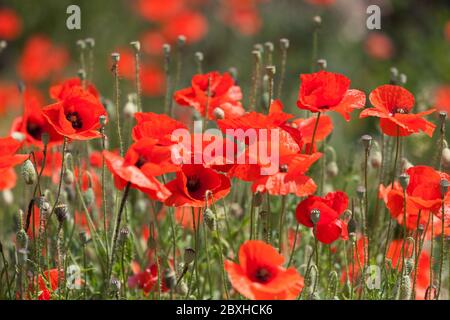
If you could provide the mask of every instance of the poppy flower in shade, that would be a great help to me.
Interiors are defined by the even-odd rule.
[[[48,122],[44,115],[38,98],[30,94],[26,90],[24,101],[24,109],[23,116],[17,118],[13,121],[10,133],[19,132],[24,134],[26,143],[33,145],[43,150],[44,146],[42,140],[42,134],[47,133],[49,138],[48,143],[49,147],[62,143],[63,138]]]
[[[200,164],[186,164],[181,167],[181,171],[176,173],[176,178],[166,184],[167,189],[172,193],[165,202],[166,205],[171,206],[182,206],[201,207],[205,206],[206,202],[205,196],[207,191],[211,192],[213,201],[219,200],[229,193],[231,186],[230,181],[228,177]]]
[[[380,117],[380,126],[384,134],[391,136],[405,136],[422,131],[429,136],[432,136],[435,128],[434,124],[423,119],[424,116],[433,113],[434,109],[429,110],[415,114],[410,113],[415,102],[414,96],[407,90],[401,86],[393,85],[383,85],[378,87],[370,93],[369,99],[374,108],[367,108],[360,113],[360,118],[364,118],[369,116]]]
[[[241,104],[242,94],[240,87],[235,85],[235,82],[229,73],[210,72],[206,74],[198,74],[193,77],[191,83],[191,87],[175,91],[174,98],[177,103],[182,106],[189,106],[194,108],[203,116],[207,115],[209,119],[215,120],[214,109],[219,108],[224,112],[224,118],[231,118],[240,116],[244,114],[244,110]]]
[[[67,51],[65,48],[54,45],[48,37],[41,35],[37,35],[32,37],[26,42],[24,50],[17,67],[20,77],[26,82],[39,82],[45,80],[50,76],[55,75],[61,72],[67,64],[69,60],[69,56]]]
[[[439,172],[428,166],[414,166],[405,171],[409,178],[409,183],[406,189],[406,195],[407,211],[413,214],[417,214],[421,210],[427,210],[435,213],[439,211],[442,205],[442,198],[440,184],[442,180],[450,181],[450,176],[445,173]],[[404,198],[402,189],[397,187],[390,190],[387,194],[387,205],[392,215],[396,217],[404,213]],[[447,194],[444,199],[449,199],[449,195]]]
[[[318,112],[335,111],[339,113],[348,121],[350,120],[350,114],[353,110],[362,108],[365,104],[366,99],[365,94],[361,91],[353,89],[349,89],[350,85],[350,80],[342,74],[328,72],[323,70],[318,72],[310,74],[304,74],[300,75],[301,83],[298,96],[297,105],[300,109],[304,109],[313,112]]]
[[[394,51],[394,46],[392,40],[385,34],[378,32],[370,32],[366,40],[364,45],[366,53],[371,57],[375,59],[382,60],[387,60],[393,57]]]
[[[53,99],[61,101],[70,95],[73,89],[73,88],[77,87],[82,88],[82,83],[79,77],[75,78],[70,78],[66,80],[61,83],[56,84],[50,87],[50,95]],[[97,98],[101,98],[95,86],[91,84],[87,84],[87,91]]]
[[[167,167],[157,162],[149,162],[157,158],[153,153],[156,141],[148,138],[140,141],[131,145],[124,158],[110,151],[103,151],[107,167],[113,175],[116,188],[122,190],[130,182],[132,187],[143,192],[153,199],[163,201],[170,195],[170,191],[154,177],[167,171]],[[173,164],[168,164],[168,166],[173,166]]]
[[[16,154],[16,152],[23,146],[23,141],[18,141],[11,137],[0,138],[0,190],[10,189],[14,187],[17,179],[15,172],[13,167],[25,161],[28,157],[28,155]]]
[[[341,191],[329,192],[325,197],[311,196],[300,202],[296,209],[296,218],[299,223],[309,228],[313,228],[314,224],[310,218],[312,210],[320,210],[320,218],[317,223],[315,233],[318,240],[322,243],[329,244],[340,238],[344,231],[345,232],[344,222],[339,218],[348,207],[348,198],[347,194]]]
[[[225,260],[225,268],[233,288],[248,299],[257,300],[292,300],[298,297],[304,285],[303,279],[294,267],[288,268],[283,268],[284,258],[275,248],[264,242],[259,240],[249,240],[241,245],[239,251],[239,264],[235,263],[230,260]]]
[[[88,140],[101,137],[99,130],[101,126],[99,120],[101,116],[107,116],[106,110],[101,103],[98,98],[88,91],[81,88],[82,87],[75,86],[68,92],[64,99],[48,106],[44,107],[43,112],[44,116],[52,127],[61,135],[74,140]]]
[[[185,1],[175,0],[138,0],[136,4],[136,9],[139,15],[146,19],[150,21],[165,22],[184,10],[185,6]]]
[[[417,266],[416,289],[416,299],[421,300],[425,299],[425,293],[430,283],[430,257],[429,253],[423,248],[419,257]],[[389,245],[387,252],[386,257],[392,261],[392,266],[397,269],[398,272],[400,272],[402,268],[402,257],[403,239],[394,239]],[[405,256],[408,257],[412,254],[412,247],[406,244]],[[412,270],[410,277],[412,283],[414,280],[416,270]]]
[[[449,113],[450,113],[450,85],[442,85],[437,88],[434,93],[434,106],[437,110],[442,111]]]
[[[22,24],[21,20],[18,16],[15,11],[5,8],[1,8],[0,11],[0,39],[8,40],[12,40],[18,37],[22,29]]]
[[[204,16],[197,12],[189,10],[185,10],[179,14],[178,14],[166,22],[162,28],[162,33],[165,37],[170,43],[174,43],[178,38],[181,34],[185,36],[188,43],[194,43],[199,41],[206,35],[208,28],[207,21]]]

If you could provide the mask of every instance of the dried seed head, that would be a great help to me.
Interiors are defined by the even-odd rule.
[[[319,222],[320,218],[320,210],[318,209],[312,209],[310,213],[310,218],[314,225],[315,225]]]
[[[76,45],[82,50],[84,50],[86,48],[86,44],[84,40],[81,39],[76,41]]]
[[[141,45],[139,41],[134,41],[130,42],[130,44],[134,50],[136,52],[134,53],[139,53],[141,49]]]
[[[166,286],[169,290],[171,290],[175,289],[176,283],[177,282],[175,272],[171,269],[166,269],[164,272],[164,282]]]
[[[196,52],[195,55],[195,60],[200,63],[203,62],[204,58],[204,54],[201,52]]]
[[[283,39],[280,39],[280,46],[283,50],[287,50],[289,48],[290,44],[290,43],[289,39],[285,38],[281,38]]]
[[[269,52],[273,52],[274,50],[274,44],[271,42],[265,42],[264,45],[265,49]]]
[[[120,54],[116,52],[115,52],[111,54],[112,61],[115,63],[118,63],[120,60]]]
[[[73,184],[74,182],[74,176],[73,172],[69,169],[66,168],[63,173],[63,180],[64,184],[65,184],[69,186]]]
[[[185,35],[179,35],[177,41],[178,47],[180,48],[184,47],[185,43],[186,45],[187,39]]]
[[[93,38],[87,38],[83,41],[86,43],[87,47],[91,48],[91,49],[95,47],[95,39]]]
[[[407,187],[409,183],[409,175],[405,173],[404,173],[399,176],[399,182],[401,186],[404,189],[402,190],[406,190]]]
[[[216,230],[217,223],[216,218],[214,214],[211,209],[208,208],[204,210],[203,217],[204,222],[209,229],[213,231]]]
[[[104,127],[106,125],[107,121],[107,117],[105,115],[101,115],[99,118],[99,122],[102,127]]]
[[[320,70],[326,70],[327,68],[327,60],[325,59],[318,59],[317,62],[317,64]]]
[[[186,248],[184,252],[184,263],[187,265],[194,261],[195,259],[196,253],[194,249],[190,248]]]
[[[448,180],[444,179],[443,178],[440,182],[440,186],[441,194],[443,198],[445,197],[448,191],[449,186],[450,184]]]
[[[62,203],[58,203],[55,207],[54,211],[58,220],[58,221],[61,225],[67,218],[68,212],[68,207],[66,204]]]
[[[77,71],[77,75],[81,81],[87,80],[85,79],[87,78],[86,71],[84,69],[80,69]]]
[[[213,110],[213,114],[215,118],[215,119],[220,120],[220,119],[224,119],[225,115],[225,114],[222,108],[218,107],[217,107]]]
[[[356,234],[357,227],[357,223],[355,219],[353,218],[351,219],[350,219],[347,226],[348,231],[349,235],[351,233]]]
[[[21,173],[22,173],[22,177],[25,183],[29,185],[36,183],[37,178],[37,174],[34,166],[30,159],[28,159],[23,163]]]
[[[372,137],[369,135],[363,135],[361,138],[361,140],[365,149],[368,150],[370,149],[372,142]]]
[[[326,169],[327,175],[332,178],[336,177],[338,175],[339,171],[339,169],[337,163],[334,161],[332,161],[328,163]]]
[[[320,27],[322,23],[322,18],[319,16],[314,16],[313,19],[314,24],[315,22],[316,27]]]
[[[369,159],[370,163],[373,168],[378,168],[381,166],[382,162],[382,155],[380,151],[376,151],[372,152]]]

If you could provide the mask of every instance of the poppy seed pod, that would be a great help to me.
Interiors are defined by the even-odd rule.
[[[175,289],[176,283],[177,281],[176,276],[174,271],[170,269],[166,269],[164,273],[164,282],[166,286],[169,290],[171,290]]]
[[[280,47],[284,50],[288,49],[290,45],[290,43],[289,39],[285,38],[281,38],[283,39],[280,39]]]
[[[365,195],[366,191],[365,187],[360,185],[356,189],[356,193],[357,195],[360,200],[363,199],[364,195]]]
[[[177,43],[179,47],[183,47],[186,43],[187,39],[185,35],[179,35],[177,41]]]
[[[208,208],[204,210],[203,217],[204,222],[208,228],[212,231],[214,231],[216,228],[216,224],[217,224],[215,216],[211,209]]]
[[[327,68],[327,60],[325,59],[318,59],[317,62],[317,64],[320,70],[326,70]]]
[[[314,225],[315,225],[319,222],[320,218],[320,210],[316,209],[312,209],[314,210],[311,210],[310,214],[310,218]]]
[[[68,212],[68,207],[67,205],[63,203],[58,203],[60,204],[57,204],[54,210],[59,223],[63,223],[67,218]]]
[[[93,188],[89,187],[83,194],[83,197],[85,202],[88,207],[92,205],[94,203],[95,199],[95,194]]]
[[[79,47],[80,47],[81,50],[84,50],[86,48],[86,44],[84,40],[82,39],[80,39],[76,41],[76,45]]]
[[[357,227],[357,223],[355,219],[353,218],[351,219],[350,219],[347,226],[348,231],[349,235],[350,233],[354,233],[355,235]]]
[[[271,42],[266,42],[265,41],[264,46],[268,53],[269,52],[273,52],[274,50],[274,44]]]
[[[450,165],[450,150],[447,146],[446,148],[443,148],[441,156],[441,163],[444,167],[448,168]]]
[[[442,197],[444,198],[446,195],[447,194],[450,183],[446,179],[442,179],[440,182],[440,186]]]
[[[184,251],[184,263],[187,265],[194,261],[195,259],[196,253],[194,249],[190,248],[186,248]]]
[[[266,74],[270,77],[268,78],[273,78],[276,73],[276,67],[272,65],[270,66],[266,66]]]
[[[74,182],[74,175],[72,171],[66,168],[64,171],[63,176],[63,180],[64,184],[71,186]]]
[[[107,117],[105,115],[101,115],[99,118],[99,122],[102,127],[104,127],[106,125],[107,121]]]
[[[25,183],[29,185],[31,185],[35,183],[37,179],[37,176],[35,168],[33,164],[30,159],[28,159],[23,163],[21,173],[22,173],[22,177]]]
[[[79,69],[77,72],[77,77],[78,75],[79,79],[83,81],[86,80],[87,77],[86,72],[84,69]]]
[[[382,155],[380,151],[376,151],[372,152],[369,159],[370,163],[373,168],[378,168],[381,166],[382,162]]]
[[[368,150],[370,149],[372,142],[372,138],[371,136],[366,134],[361,137],[361,140],[365,149]]]
[[[411,168],[412,166],[413,168],[413,164],[406,159],[407,158],[402,158],[401,163],[401,171],[404,172]]]
[[[120,54],[115,52],[116,53],[112,53],[111,56],[112,60],[114,63],[118,63],[120,60]]]
[[[334,161],[332,161],[328,163],[326,169],[327,175],[332,178],[336,177],[338,175],[339,171],[339,169],[337,163]]]
[[[195,55],[195,60],[199,63],[203,62],[204,58],[204,54],[201,52],[196,52]]]
[[[406,190],[407,187],[409,183],[409,175],[405,173],[404,173],[399,176],[399,182],[401,186],[404,189],[402,190]]]
[[[95,39],[93,38],[87,38],[83,41],[86,43],[87,47],[92,48],[96,47],[95,46]]]
[[[140,52],[141,48],[141,45],[139,41],[134,41],[130,42],[130,44],[136,53]]]

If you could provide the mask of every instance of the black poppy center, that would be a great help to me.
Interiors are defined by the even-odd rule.
[[[192,176],[188,178],[187,183],[187,188],[189,192],[194,192],[200,189],[200,185],[201,186],[199,178],[195,176]]]
[[[82,127],[82,121],[78,113],[79,112],[70,112],[66,115],[66,119],[70,122],[71,122],[73,128],[76,129],[81,129]]]
[[[270,271],[266,268],[263,267],[256,270],[255,277],[258,282],[262,283],[266,283],[270,278]]]
[[[394,113],[401,114],[406,114],[408,113],[408,109],[406,108],[400,107],[398,107],[394,109]]]
[[[42,135],[43,131],[41,126],[35,123],[28,122],[26,127],[27,133],[35,139],[40,140]]]
[[[288,165],[284,164],[279,167],[279,171],[283,173],[287,173],[288,171]]]
[[[136,167],[140,168],[146,163],[146,159],[141,156],[140,156],[136,163],[135,164]]]

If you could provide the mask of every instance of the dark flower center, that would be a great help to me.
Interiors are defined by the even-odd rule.
[[[80,117],[79,116],[78,112],[70,112],[66,115],[66,119],[70,122],[71,122],[73,128],[76,129],[81,129],[82,127],[82,121]]]
[[[398,107],[394,109],[394,113],[402,114],[406,114],[408,113],[408,109],[406,108]]]
[[[136,163],[135,164],[136,167],[140,168],[146,163],[146,159],[141,156],[140,156]]]
[[[188,185],[186,185],[189,192],[194,192],[200,189],[200,185],[201,186],[199,178],[195,176],[191,176],[193,177],[188,177],[187,184]]]
[[[28,122],[27,125],[26,129],[29,135],[33,137],[35,139],[40,140],[43,132],[42,127],[35,123]]]
[[[269,279],[271,275],[268,269],[267,269],[263,267],[256,270],[255,277],[258,282],[262,283],[266,283]]]
[[[284,173],[288,172],[288,165],[284,164],[280,166],[279,169],[280,172]]]

